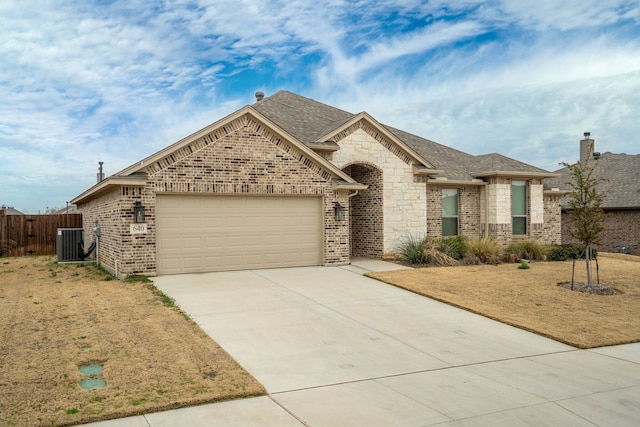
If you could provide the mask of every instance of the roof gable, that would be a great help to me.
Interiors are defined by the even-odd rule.
[[[336,178],[350,182],[354,181],[332,164],[273,123],[250,106],[244,108],[156,153],[116,174],[125,176],[138,172],[145,172],[152,174],[199,150],[221,139],[225,136],[245,126],[250,126],[255,132],[260,134],[282,150],[291,155],[327,179]]]
[[[129,178],[135,178],[135,184],[140,185],[144,180],[143,176],[150,175],[162,170],[220,140],[225,136],[245,126],[249,126],[254,131],[328,181],[332,181],[335,189],[363,189],[367,187],[359,184],[341,170],[282,129],[251,107],[247,106],[226,117],[132,165],[97,184],[74,199],[74,203],[85,201],[115,185],[122,185],[123,179],[129,182]]]
[[[516,160],[497,154],[491,154],[483,156],[474,156],[378,122],[372,116],[365,112],[354,114],[287,91],[280,91],[275,94],[255,103],[253,107],[289,133],[295,136],[308,146],[318,150],[332,151],[338,148],[334,143],[353,130],[354,125],[365,130],[405,162],[413,162],[425,169],[421,173],[434,175],[439,174],[451,180],[471,181],[475,178],[498,174],[513,176],[532,176],[543,178],[554,176],[552,173]]]
[[[365,129],[369,134],[380,142],[388,149],[406,162],[412,161],[431,169],[435,169],[432,164],[376,120],[372,116],[365,112],[353,114],[302,96],[286,91],[280,91],[273,95],[255,103],[253,107],[286,131],[297,137],[301,141],[316,148],[328,142],[336,142],[354,130],[354,126]]]
[[[379,123],[365,111],[354,116],[340,125],[324,134],[319,137],[319,141],[332,141],[336,143],[358,129],[362,129],[386,148],[406,163],[409,164],[417,163],[428,168],[434,169],[434,173],[440,172],[435,170],[434,166],[385,127]]]

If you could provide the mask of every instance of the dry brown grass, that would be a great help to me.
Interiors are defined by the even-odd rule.
[[[177,308],[165,305],[170,302],[152,291],[149,284],[104,280],[107,276],[92,265],[81,266],[77,264],[58,265],[52,257],[0,258],[0,426],[70,425],[216,401],[264,394],[264,388],[191,321],[182,315]],[[101,376],[107,383],[107,388],[84,390],[78,385],[84,377],[77,368],[87,364],[102,364],[105,370]]]
[[[599,257],[600,282],[618,290],[621,294],[605,296],[585,294],[561,288],[557,283],[571,280],[572,262],[548,262],[532,263],[529,270],[518,269],[518,264],[512,264],[425,268],[367,274],[369,276],[394,285],[551,338],[581,348],[588,348],[640,341],[640,258],[628,255],[601,253]],[[577,261],[576,266],[576,281],[586,281],[585,261]]]

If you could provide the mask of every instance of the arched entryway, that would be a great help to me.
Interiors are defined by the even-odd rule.
[[[357,163],[344,166],[343,171],[359,183],[368,185],[367,190],[360,190],[358,194],[350,198],[349,208],[350,218],[350,256],[355,257],[382,258],[384,245],[383,226],[383,179],[382,170],[371,164]]]

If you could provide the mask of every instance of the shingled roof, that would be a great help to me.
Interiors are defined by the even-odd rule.
[[[537,173],[544,174],[549,172],[544,170],[497,153],[492,153],[490,154],[475,156],[472,167],[472,174],[475,176],[481,176],[488,173],[499,172],[512,172],[529,174],[530,173]]]
[[[2,205],[0,207],[0,211],[2,211],[4,215],[24,215],[24,213],[17,210],[13,207]]]
[[[345,123],[356,115],[287,91],[280,91],[275,94],[256,103],[252,107],[303,143],[314,143],[321,136]]]
[[[597,190],[603,194],[603,207],[606,209],[640,209],[640,155],[615,154],[607,152],[600,155],[597,159],[593,158],[589,161],[594,163],[594,177],[606,180],[599,183]],[[566,190],[570,189],[567,183],[570,179],[568,168],[562,168],[557,171],[561,176],[548,181],[547,185]]]
[[[383,124],[384,128],[438,169],[445,172],[441,175],[451,180],[459,180],[468,181],[479,176],[486,176],[492,173],[512,173],[515,177],[519,174],[529,175],[552,176],[550,172],[498,154],[490,154],[479,156],[474,156],[421,137],[387,125]],[[323,143],[319,138],[346,123],[357,115],[287,91],[280,91],[255,103],[252,107],[289,133],[305,144]]]

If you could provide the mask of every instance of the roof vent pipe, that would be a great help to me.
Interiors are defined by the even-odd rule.
[[[99,164],[99,170],[97,174],[97,182],[100,183],[103,179],[104,181],[103,164],[105,162],[100,161]]]
[[[261,101],[264,97],[264,93],[260,91],[259,91],[255,93],[256,102],[257,101]]]

